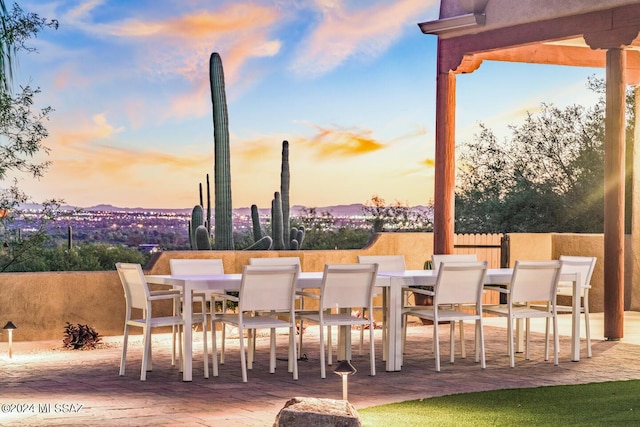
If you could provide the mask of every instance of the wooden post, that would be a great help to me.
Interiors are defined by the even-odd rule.
[[[623,337],[624,309],[624,245],[625,173],[625,54],[622,48],[609,48],[606,54],[606,108],[605,131],[604,201],[604,335],[609,340],[618,340]]]
[[[436,139],[435,162],[434,197],[434,254],[452,254],[454,247],[454,213],[455,169],[455,95],[456,83],[455,74],[450,70],[441,68],[443,57],[446,53],[442,52],[439,40],[438,47],[438,67],[436,97],[436,126],[435,133]]]

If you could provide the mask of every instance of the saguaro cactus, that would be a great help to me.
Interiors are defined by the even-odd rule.
[[[258,207],[254,204],[251,205],[252,226],[254,241],[255,242],[259,241],[263,236],[262,237],[262,232],[260,224]]]
[[[284,241],[283,230],[282,207],[281,196],[279,192],[275,192],[274,197],[272,201],[272,223],[273,245],[273,250],[281,250],[285,249],[285,245]]]
[[[195,205],[192,210],[191,218],[189,230],[190,243],[191,249],[196,250],[197,248],[196,242],[196,238],[195,234],[198,227],[204,224],[203,213],[202,205]]]
[[[219,53],[215,52],[210,55],[210,81],[213,112],[214,136],[214,151],[215,155],[214,164],[215,230],[215,250],[234,250],[232,215],[232,205],[230,175],[230,154],[228,120],[228,113],[226,99],[223,68]]]
[[[284,140],[282,144],[281,178],[281,186],[280,190],[282,203],[283,236],[285,247],[285,249],[290,249],[290,240],[288,237],[290,234],[290,200],[289,196],[290,182],[289,159],[289,146],[288,141]]]

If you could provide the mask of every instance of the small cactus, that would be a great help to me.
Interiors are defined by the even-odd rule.
[[[273,239],[269,236],[264,236],[253,244],[245,249],[246,250],[268,250],[272,249]]]
[[[198,250],[211,250],[211,245],[210,236],[207,229],[205,225],[201,225],[196,228],[195,234],[196,248]]]
[[[258,242],[262,237],[262,232],[259,219],[259,212],[257,207],[258,206],[254,204],[252,205],[251,206],[251,213],[253,230],[254,242]]]
[[[279,192],[275,192],[274,197],[272,201],[272,232],[274,241],[273,244],[273,250],[284,250],[285,248],[283,233],[283,223],[282,204],[281,197]]]
[[[202,205],[196,205],[192,210],[190,226],[190,237],[191,249],[195,250],[197,249],[196,240],[196,231],[199,226],[204,225],[203,210]]]

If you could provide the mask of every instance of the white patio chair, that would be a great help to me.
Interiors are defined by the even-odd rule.
[[[511,367],[515,367],[513,332],[513,319],[526,319],[525,354],[525,359],[529,361],[530,323],[530,318],[549,318],[553,321],[554,341],[554,365],[558,365],[558,348],[559,344],[556,303],[557,291],[561,265],[561,261],[516,261],[511,281],[508,288],[485,286],[485,288],[507,294],[507,304],[485,305],[483,309],[484,313],[507,317],[508,346]],[[545,360],[548,360],[548,333],[545,337]],[[544,303],[542,307],[537,304]]]
[[[170,300],[175,306],[175,301],[182,299],[182,293],[177,290],[150,291],[140,264],[124,263],[117,263],[116,268],[123,286],[126,303],[125,321],[123,345],[119,376],[125,375],[125,367],[128,344],[129,331],[131,326],[141,327],[143,331],[143,354],[140,381],[146,381],[146,372],[152,370],[152,356],[151,327],[183,326],[183,320],[180,315],[153,317],[152,301]],[[204,373],[205,378],[209,377],[208,364],[208,355],[206,331],[206,313],[193,313],[193,323],[202,323],[203,329]],[[141,310],[142,318],[132,318],[132,309]]]
[[[169,259],[171,275],[183,275],[187,276],[192,275],[211,275],[224,274],[224,267],[221,259]],[[202,304],[202,311],[206,312],[207,299],[211,299],[209,316],[214,311],[216,302],[222,303],[223,312],[226,308],[226,302],[218,298],[213,298],[210,290],[192,294],[193,298]],[[175,360],[176,330],[180,334],[180,327],[173,327],[173,348],[172,346],[173,357]],[[225,332],[223,329],[221,338],[222,342],[221,346],[223,353],[225,346]],[[181,309],[179,304],[174,307],[174,315],[179,314]],[[180,346],[179,358],[182,360],[182,352]],[[223,356],[220,363],[224,363]],[[181,342],[181,335],[178,341]]]
[[[247,382],[247,364],[244,340],[244,330],[270,329],[270,373],[275,373],[276,357],[275,353],[276,343],[275,328],[289,328],[289,371],[293,373],[294,380],[298,380],[298,371],[295,332],[295,290],[299,266],[269,266],[247,265],[243,268],[242,282],[239,293],[237,313],[216,314],[212,317],[213,345],[213,366],[214,376],[218,376],[218,368],[216,342],[216,323],[229,324],[237,327],[239,332],[241,366],[243,382]],[[287,320],[275,317],[279,314],[285,314]]]
[[[298,292],[298,294],[319,300],[318,310],[313,314],[301,314],[300,317],[319,325],[321,378],[326,378],[324,328],[331,326],[352,326],[369,325],[371,375],[375,377],[375,362],[373,316],[367,319],[353,315],[353,310],[365,308],[372,313],[372,297],[378,268],[377,264],[334,264],[325,265],[320,295],[306,292]],[[331,364],[332,356],[332,349],[331,340],[328,340],[328,346],[329,364]],[[299,332],[303,335],[303,329]]]
[[[487,261],[470,263],[454,262],[442,262],[439,267],[437,280],[433,291],[408,287],[407,289],[420,294],[431,296],[433,300],[433,306],[414,306],[403,313],[404,318],[409,315],[433,321],[433,339],[436,364],[436,371],[440,372],[439,322],[444,321],[450,321],[450,362],[454,364],[455,321],[475,320],[475,362],[481,361],[481,368],[486,368],[485,360],[484,337],[482,318],[482,296],[487,266]],[[473,307],[471,312],[461,310],[463,305]],[[464,341],[461,346],[464,350]]]
[[[573,256],[567,256],[563,255],[559,257],[562,263],[561,274],[566,273],[578,273],[580,276],[580,312],[584,313],[585,325],[585,333],[587,345],[587,356],[592,358],[592,353],[590,331],[589,306],[589,291],[591,287],[590,283],[596,261],[596,257]],[[573,297],[573,283],[560,281],[558,285],[558,296]],[[569,313],[573,313],[573,309],[572,305],[556,305],[557,314]],[[549,331],[549,323],[547,318],[545,330],[547,335]]]
[[[358,257],[358,263],[372,264],[374,263],[378,264],[378,272],[383,272],[406,271],[406,265],[404,255],[375,255],[367,256],[363,255]],[[378,294],[378,292],[382,293],[383,299],[383,303],[382,307],[374,306],[374,310],[381,309],[383,314],[382,331],[383,361],[387,361],[387,351],[388,323],[386,307],[388,306],[387,294],[381,288],[374,288],[374,299]],[[359,353],[361,356],[364,342],[364,326],[362,326],[360,330],[360,338]],[[363,311],[363,317],[366,315]]]
[[[300,257],[253,257],[249,259],[249,265],[272,266],[296,266],[300,267]],[[255,349],[255,340],[252,339],[252,332],[249,332],[250,336],[250,350],[248,354],[248,365],[250,370],[252,368],[253,356],[253,352]],[[296,295],[296,300],[299,301],[299,308],[295,309],[298,315],[304,308],[304,299]],[[298,352],[301,353],[302,349],[302,341],[300,340],[298,348]],[[300,322],[300,328],[304,327],[303,326],[298,317],[296,321]]]
[[[461,263],[478,262],[476,254],[432,254],[431,258],[432,262],[432,269],[436,272],[438,272],[440,265],[444,262],[450,263],[453,262],[463,262]],[[463,321],[460,319],[459,327],[460,331],[461,351],[461,357],[466,358],[466,349],[464,345],[464,332]],[[403,316],[403,349],[406,341],[407,316]],[[412,309],[412,306],[410,306],[405,303],[405,311]],[[406,295],[412,292],[411,291],[403,293]],[[404,298],[408,301],[408,296]],[[422,293],[416,293],[419,295]]]

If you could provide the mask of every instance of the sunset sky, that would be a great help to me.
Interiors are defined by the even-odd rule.
[[[59,30],[45,30],[30,44],[40,52],[20,55],[15,83],[41,87],[38,104],[55,108],[48,125],[51,167],[43,179],[35,182],[26,179],[20,184],[35,201],[60,197],[69,204],[84,207],[105,203],[122,207],[189,208],[198,202],[198,186],[209,172],[213,186],[213,129],[208,67],[210,53],[220,52],[224,67],[230,126],[233,207],[269,207],[274,191],[279,191],[281,142],[286,139],[290,142],[291,203],[312,207],[367,202],[374,195],[413,206],[432,202],[435,110],[435,36],[422,35],[416,23],[437,19],[439,2],[435,0],[64,0],[19,1],[23,10],[59,20]],[[594,97],[585,87],[588,75],[604,76],[603,70],[486,62],[474,73],[458,77],[457,141],[471,139],[480,121],[499,131],[539,108],[541,103],[592,105]]]

